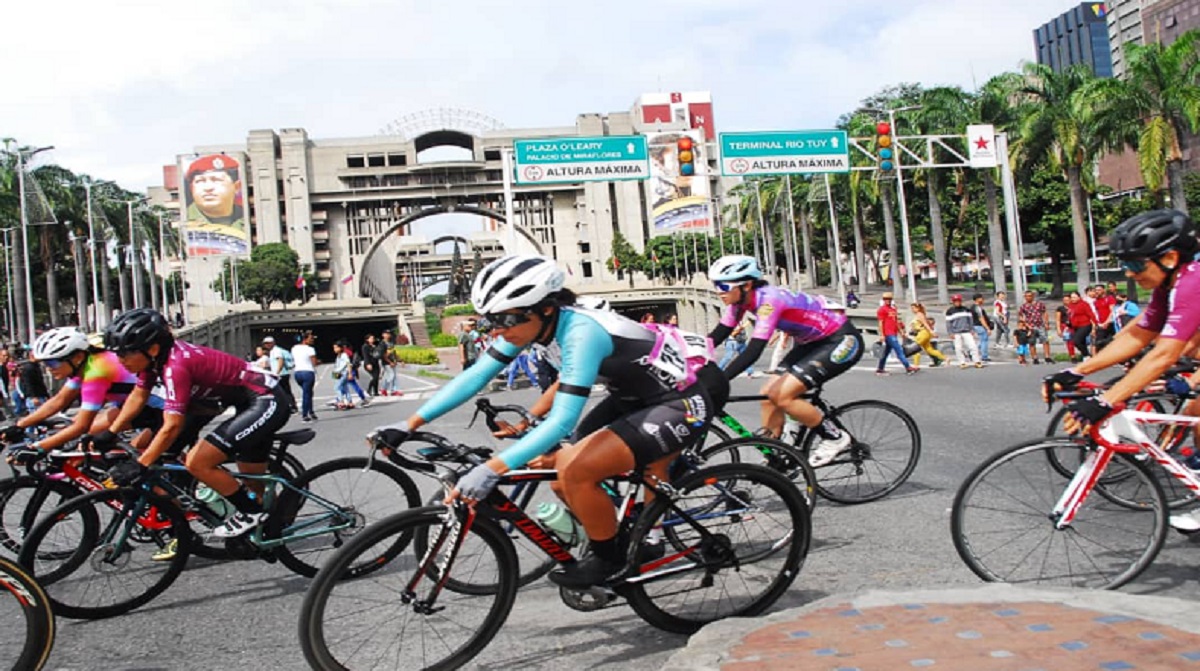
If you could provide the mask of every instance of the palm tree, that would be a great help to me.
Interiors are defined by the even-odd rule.
[[[1078,286],[1088,285],[1088,238],[1085,217],[1086,196],[1083,182],[1085,170],[1089,168],[1103,146],[1098,138],[1097,129],[1086,110],[1085,92],[1097,79],[1086,65],[1074,65],[1057,72],[1045,65],[1027,62],[1023,69],[1024,81],[1018,92],[1020,103],[1018,112],[1020,133],[1016,148],[1024,163],[1035,164],[1047,158],[1067,179],[1071,207],[1073,240]]]
[[[966,94],[959,87],[937,87],[923,92],[921,96],[921,108],[914,116],[914,123],[922,134],[958,134],[970,119]],[[917,172],[924,175],[928,197],[932,239],[937,270],[937,285],[939,302],[949,302],[948,278],[949,272],[945,234],[940,199],[940,176],[936,167]],[[908,271],[915,272],[915,268]]]
[[[1098,133],[1105,142],[1106,148],[1121,149],[1127,144],[1137,148],[1141,171],[1147,187],[1154,192],[1161,189],[1165,180],[1169,186],[1172,207],[1188,212],[1183,182],[1184,168],[1181,140],[1185,133],[1200,131],[1200,32],[1192,29],[1167,46],[1157,42],[1129,47],[1125,79],[1098,79],[1091,83],[1084,94]]]

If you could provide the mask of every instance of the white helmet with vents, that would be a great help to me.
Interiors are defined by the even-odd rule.
[[[759,279],[763,276],[757,260],[753,256],[739,255],[727,255],[719,259],[710,266],[708,273],[709,280],[716,282],[733,282],[754,279]]]
[[[547,297],[563,288],[565,274],[551,258],[534,255],[514,255],[500,258],[484,267],[474,280],[471,298],[475,308],[482,315],[492,314],[516,308],[530,308],[539,303]]]
[[[83,333],[73,328],[62,327],[53,329],[44,333],[38,337],[33,346],[33,355],[36,360],[62,359],[77,351],[86,351],[91,346],[88,337]]]
[[[579,296],[577,299],[577,304],[582,307],[602,311],[611,311],[611,306],[609,301],[599,296],[591,295]]]

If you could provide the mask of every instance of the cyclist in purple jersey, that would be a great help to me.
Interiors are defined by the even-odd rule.
[[[1125,325],[1109,344],[1094,356],[1074,367],[1043,378],[1042,397],[1048,401],[1055,390],[1073,388],[1087,375],[1127,361],[1153,343],[1152,349],[1120,380],[1099,396],[1080,399],[1069,404],[1063,427],[1070,433],[1082,433],[1120,408],[1125,401],[1157,379],[1183,355],[1200,345],[1200,264],[1192,259],[1199,247],[1193,222],[1181,211],[1165,209],[1138,214],[1121,223],[1110,235],[1110,249],[1120,260],[1126,276],[1136,281],[1139,286],[1153,291],[1149,304],[1140,318]],[[1200,531],[1200,514],[1171,516],[1171,525],[1183,531]]]
[[[136,377],[121,366],[115,354],[93,346],[84,334],[73,328],[54,328],[39,336],[32,347],[32,357],[46,367],[54,379],[67,381],[57,393],[32,413],[16,422],[16,426],[22,429],[35,426],[78,401],[80,406],[71,424],[56,432],[37,441],[33,446],[47,450],[56,449],[89,432],[96,432],[106,428],[119,411],[118,407],[104,407],[111,404],[121,405],[134,388]],[[152,397],[149,404],[133,420],[133,428],[157,430],[162,422],[162,398]],[[149,436],[140,434],[133,444],[140,449],[146,446]]]
[[[762,407],[762,419],[765,432],[775,438],[781,435],[785,414],[818,432],[822,439],[809,458],[813,467],[825,465],[850,446],[852,439],[824,417],[820,410],[803,398],[803,394],[818,387],[849,369],[861,359],[865,350],[861,334],[843,314],[826,309],[823,299],[769,285],[764,279],[756,259],[748,256],[734,255],[721,258],[710,267],[709,276],[723,303],[729,306],[710,336],[715,347],[727,339],[747,311],[753,313],[756,321],[748,347],[724,369],[731,380],[752,365],[761,355],[775,331],[780,330],[794,338],[794,346],[779,365],[788,375],[773,375],[761,391],[767,398]]]
[[[139,308],[122,314],[106,329],[105,340],[127,369],[139,376],[137,386],[110,429],[113,433],[123,429],[156,383],[162,383],[164,399],[164,425],[138,460],[116,465],[110,474],[119,485],[136,481],[147,467],[155,462],[186,430],[193,415],[204,418],[192,429],[198,434],[200,427],[229,406],[237,412],[197,442],[187,455],[187,471],[230,502],[239,511],[213,532],[216,537],[237,537],[262,523],[265,517],[260,501],[220,465],[235,459],[241,472],[260,474],[266,471],[271,436],[287,422],[291,408],[273,374],[252,367],[249,363],[223,352],[175,340],[164,317],[154,310]]]

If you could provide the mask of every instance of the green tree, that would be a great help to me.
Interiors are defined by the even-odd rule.
[[[1127,144],[1137,148],[1141,172],[1148,188],[1155,191],[1161,189],[1165,181],[1169,186],[1172,207],[1187,212],[1188,202],[1184,181],[1185,170],[1181,140],[1188,131],[1195,133],[1200,127],[1200,32],[1192,29],[1167,46],[1157,42],[1129,46],[1126,73],[1123,79],[1106,78],[1093,81],[1085,92],[1085,100],[1099,132],[1107,142],[1108,148],[1121,149]]]
[[[612,254],[606,262],[607,269],[616,273],[618,277],[627,276],[631,287],[633,286],[633,272],[643,267],[643,260],[641,256],[620,231],[615,231],[612,245]]]
[[[212,282],[211,287],[227,301],[250,300],[259,304],[263,310],[268,310],[273,303],[277,301],[285,304],[297,298],[302,290],[296,288],[296,280],[302,274],[298,254],[285,243],[267,243],[254,247],[250,259],[241,261],[227,260],[221,274]],[[237,296],[232,290],[236,284]],[[233,275],[236,271],[236,283]]]

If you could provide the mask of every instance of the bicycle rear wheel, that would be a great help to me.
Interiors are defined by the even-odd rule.
[[[0,669],[12,669],[16,671],[37,671],[43,667],[53,647],[56,626],[54,614],[45,593],[38,583],[21,568],[5,559],[0,559]]]
[[[41,516],[64,502],[82,494],[81,490],[70,483],[23,475],[0,481],[0,548],[5,556],[15,560],[19,553],[25,537]]]
[[[855,504],[878,500],[891,493],[905,482],[916,468],[921,450],[921,435],[915,422],[907,412],[890,403],[864,399],[839,406],[830,411],[829,417],[853,438],[850,448],[831,462],[816,469],[816,490],[822,496],[838,503]],[[810,455],[821,437],[813,430],[804,433],[802,453]]]
[[[44,587],[57,614],[74,619],[97,619],[122,614],[147,603],[170,586],[185,567],[190,551],[192,534],[182,512],[166,499],[137,489],[123,488],[96,492],[75,498],[52,510],[31,530],[22,548],[20,561]],[[173,541],[178,541],[175,556],[157,561],[152,557]],[[60,553],[65,548],[73,548],[71,553]]]
[[[678,494],[671,501],[659,496],[640,518],[631,535],[630,558],[634,562],[650,531],[661,528],[667,542],[666,555],[639,566],[622,590],[632,608],[647,622],[666,631],[691,634],[705,624],[722,618],[757,615],[771,606],[784,593],[798,575],[811,543],[811,520],[808,508],[794,484],[780,473],[758,465],[730,464],[704,468],[686,475],[673,485]],[[693,524],[703,528],[707,534],[702,534]],[[682,514],[670,508],[672,502]]]
[[[298,574],[308,577],[315,576],[326,559],[349,539],[371,524],[401,509],[419,508],[421,504],[418,488],[403,470],[388,462],[376,461],[367,469],[368,459],[364,457],[351,457],[326,462],[303,472],[292,484],[311,495],[285,488],[268,519],[266,538],[280,538],[293,534],[317,531],[349,522],[351,527],[292,540],[274,550],[281,563]],[[411,538],[400,538],[393,547],[386,548],[379,556],[364,558],[364,563],[349,567],[348,578],[377,568],[393,558],[404,549]],[[320,498],[337,508],[335,512],[312,497]]]
[[[420,575],[424,554],[404,553],[380,569],[354,581],[340,579],[351,567],[395,544],[397,539],[423,535],[437,539],[445,526],[446,506],[437,506],[406,511],[389,517],[365,529],[328,560],[309,587],[301,609],[299,631],[303,652],[311,668],[323,671],[353,668],[394,669],[454,669],[466,663],[486,647],[509,615],[517,592],[517,564],[511,543],[493,523],[478,517],[449,567],[449,576],[477,583],[485,572],[498,589],[483,596],[443,590],[432,605],[425,602],[437,580],[437,570]],[[446,542],[432,559],[436,569],[449,563]]]
[[[751,464],[763,466],[782,474],[790,480],[802,495],[811,511],[815,506],[817,498],[816,494],[817,476],[805,457],[793,447],[779,440],[757,436],[746,438],[737,438],[705,446],[699,454],[708,466],[730,463]]]
[[[951,530],[956,550],[970,569],[985,581],[1109,589],[1119,587],[1139,575],[1152,561],[1165,541],[1168,511],[1161,487],[1142,464],[1120,457],[1130,474],[1127,482],[1116,485],[1123,492],[1141,491],[1140,495],[1124,494],[1131,500],[1140,499],[1143,505],[1137,510],[1115,503],[1095,491],[1084,500],[1069,527],[1059,530],[1050,514],[1071,479],[1054,468],[1047,454],[1073,442],[1041,438],[1003,450],[983,462],[961,485],[952,507]]]

